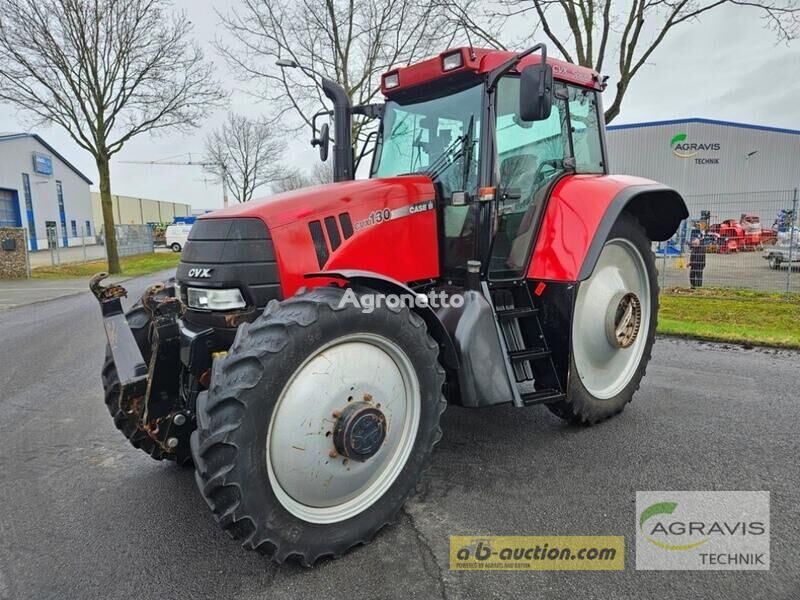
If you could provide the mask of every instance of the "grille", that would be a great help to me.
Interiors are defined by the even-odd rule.
[[[239,288],[250,306],[262,308],[272,299],[280,299],[280,284],[273,243],[266,226],[260,219],[250,218],[218,219],[199,219],[192,228],[184,248],[176,277],[183,287],[188,285],[209,288]],[[198,278],[193,276],[195,272],[210,268],[208,277]]]

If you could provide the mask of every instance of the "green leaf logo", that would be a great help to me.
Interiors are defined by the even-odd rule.
[[[655,539],[645,534],[643,528],[643,524],[653,516],[665,514],[670,515],[674,512],[678,504],[674,502],[662,502],[651,505],[640,514],[639,523],[645,539],[649,542],[665,550],[682,551],[691,550],[707,542],[708,538],[693,543],[676,545],[663,542]]]
[[[663,502],[661,503],[657,503],[650,506],[641,513],[639,521],[640,525],[640,529],[642,529],[644,522],[655,515],[664,514],[672,514],[677,506],[677,503],[673,502]]]
[[[670,145],[673,146],[676,144],[686,140],[687,138],[687,134],[685,133],[680,133],[676,135],[671,139]]]

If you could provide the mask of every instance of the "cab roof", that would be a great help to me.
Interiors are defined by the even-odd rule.
[[[384,74],[381,80],[381,90],[386,97],[391,97],[399,92],[407,92],[411,88],[440,79],[449,79],[455,76],[484,75],[513,57],[517,53],[511,51],[481,48],[458,47],[449,49],[433,57],[408,66],[391,70]],[[598,73],[592,69],[549,57],[546,62],[553,67],[554,79],[599,90],[603,90],[601,79]],[[518,72],[526,66],[541,63],[541,54],[535,53],[522,59],[512,73]],[[444,58],[461,53],[461,66],[444,71]],[[397,73],[399,84],[387,90],[385,83],[387,77]]]

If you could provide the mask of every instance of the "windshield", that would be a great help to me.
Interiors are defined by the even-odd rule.
[[[414,173],[428,173],[442,186],[442,192],[446,198],[454,191],[470,191],[477,187],[477,173],[482,92],[482,83],[456,93],[424,101],[401,104],[390,99],[386,104],[371,177],[383,177]]]

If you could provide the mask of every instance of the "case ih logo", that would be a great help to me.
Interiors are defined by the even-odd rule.
[[[211,274],[212,268],[193,268],[188,271],[188,276],[191,278],[210,278]]]
[[[677,133],[671,140],[670,144],[674,155],[680,158],[686,159],[695,157],[701,152],[719,152],[721,149],[721,143],[701,143],[687,142],[688,135],[685,133]],[[695,158],[695,164],[719,164],[719,158]]]

